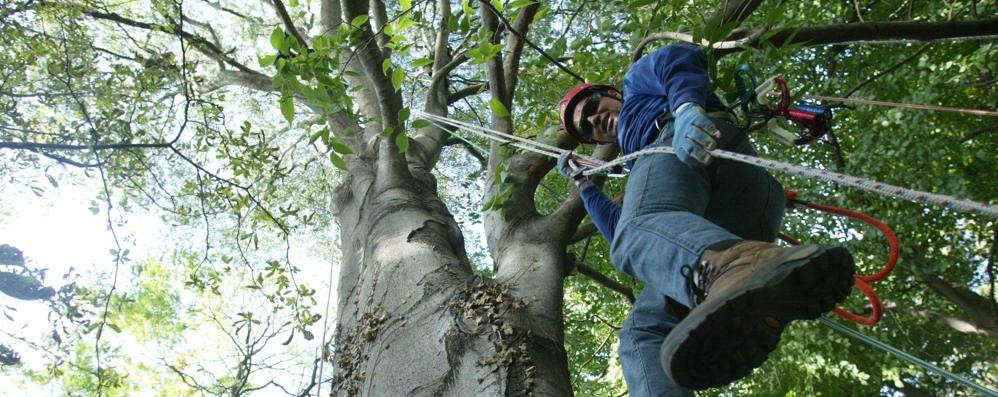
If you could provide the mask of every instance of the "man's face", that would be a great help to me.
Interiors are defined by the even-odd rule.
[[[622,103],[620,99],[615,94],[600,92],[594,92],[584,100],[578,102],[572,112],[572,121],[583,136],[590,136],[598,143],[616,143],[616,133],[618,118]]]

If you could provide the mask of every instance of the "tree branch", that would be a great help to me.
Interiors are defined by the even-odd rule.
[[[525,37],[525,36],[518,31],[514,29],[507,19],[486,0],[479,0],[483,7],[488,9],[508,27],[512,33],[521,39],[532,48],[540,53],[543,57],[563,71],[571,76],[580,82],[585,82],[585,79],[552,57],[545,51]]]
[[[927,50],[930,44],[926,43],[913,53],[907,57],[905,57],[886,69],[870,77],[848,91],[842,97],[849,97],[857,91],[867,85],[879,78],[898,69],[899,67],[915,58],[926,50]]]
[[[510,94],[511,100],[514,94],[518,80],[519,68],[524,46],[527,40],[526,35],[533,20],[540,8],[540,2],[534,2],[520,10],[514,24],[510,25],[508,21],[504,19],[503,20],[507,25],[507,29],[514,33],[515,37],[511,38],[507,41],[504,67],[505,71],[506,92]]]
[[[990,285],[989,297],[992,308],[995,312],[998,312],[998,300],[996,300],[995,281],[995,257],[998,256],[998,227],[995,227],[989,252],[986,270]]]
[[[281,0],[271,0],[278,14],[286,29],[292,36],[296,38],[301,45],[308,47],[309,42],[306,39],[298,30],[294,24],[286,8]]]
[[[985,330],[993,335],[998,335],[998,310],[996,310],[995,305],[987,299],[964,287],[954,285],[937,275],[921,275],[920,278],[933,290],[946,298],[960,308],[968,313],[971,319],[970,323],[979,328]]]
[[[210,84],[205,86],[202,91],[206,93],[212,92],[227,86],[236,85],[263,92],[275,92],[272,82],[272,78],[266,75],[259,73],[248,73],[240,71],[230,70],[222,70]]]
[[[678,32],[661,32],[648,35],[641,41],[632,54],[632,62],[635,62],[643,56],[644,49],[653,42],[661,40],[674,40],[694,44],[694,40],[692,35]],[[712,43],[704,39],[698,45],[715,49],[722,55],[724,55],[723,51],[732,51],[747,43],[755,41],[765,33],[766,29],[751,30],[747,36],[737,39]]]
[[[353,52],[358,60],[365,75],[373,88],[371,90],[375,95],[379,112],[375,115],[370,115],[378,118],[379,124],[385,127],[392,127],[395,131],[392,137],[401,132],[396,115],[401,108],[401,99],[394,89],[388,76],[382,69],[383,54],[373,38],[373,33],[368,23],[359,27],[358,38],[359,43]],[[343,20],[353,21],[356,17],[368,14],[368,3],[364,0],[343,0],[342,5]],[[374,131],[379,134],[382,131]]]
[[[739,24],[749,17],[759,6],[763,0],[742,0],[738,1],[726,1],[723,7],[715,12],[707,21],[706,25],[721,25],[734,23]]]
[[[85,145],[63,144],[54,144],[27,142],[0,142],[0,149],[25,150],[39,151],[46,150],[103,150],[157,148],[170,148],[173,143],[123,143],[105,144]]]
[[[375,37],[379,48],[381,48],[384,53],[385,58],[390,58],[391,54],[391,51],[388,46],[391,38],[383,31],[389,22],[386,7],[383,0],[370,0],[370,6],[372,16],[371,20],[374,24]],[[409,10],[403,10],[402,14],[409,12]]]
[[[433,62],[430,82],[426,92],[424,111],[428,114],[446,117],[448,113],[447,91],[450,72],[468,59],[463,53],[452,58],[451,53],[448,48],[450,35],[449,22],[451,15],[450,0],[438,0],[438,12],[439,19],[433,51]],[[414,145],[407,159],[413,168],[432,169],[439,159],[440,153],[451,132],[434,125],[417,130],[413,137]]]
[[[802,44],[810,46],[859,42],[937,41],[944,40],[976,40],[991,39],[998,36],[998,16],[987,19],[964,21],[934,22],[908,21],[900,22],[875,22],[848,24],[836,24],[811,27],[796,27],[780,29],[765,40],[757,39],[747,43],[743,47],[720,50],[718,55],[722,56],[748,48],[761,48],[768,45],[779,47],[791,44]]]
[[[449,94],[447,97],[447,103],[452,104],[457,102],[469,96],[478,94],[485,88],[484,84],[479,84],[475,85],[471,85],[459,90]]]
[[[216,44],[194,34],[185,31],[178,25],[175,24],[166,28],[168,33],[171,30],[191,44],[201,52],[208,56],[233,67],[240,71],[245,73],[262,75],[261,73],[251,69],[225,54],[225,52]],[[115,13],[104,12],[98,10],[86,8],[82,10],[83,14],[97,19],[110,21],[120,23],[129,26],[140,28],[152,31],[164,31],[163,27],[159,25],[144,22],[136,21]]]
[[[998,131],[998,124],[991,124],[993,125],[986,126],[969,132],[965,134],[961,141],[961,142],[965,143],[966,142],[974,139],[982,134],[987,133]]]
[[[460,145],[464,147],[470,155],[478,160],[483,169],[486,165],[486,159],[484,155],[480,152],[474,146],[467,142],[463,140],[455,138],[451,138],[444,142],[444,146]]]
[[[39,151],[40,154],[47,157],[64,164],[81,168],[90,168],[98,166],[98,164],[85,163],[74,160],[61,156],[49,153],[43,151]]]
[[[634,292],[631,288],[604,275],[598,271],[582,262],[578,262],[575,266],[579,274],[583,274],[591,279],[595,282],[609,289],[622,295],[632,304],[635,302]]]

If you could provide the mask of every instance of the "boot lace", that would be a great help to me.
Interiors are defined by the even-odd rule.
[[[716,269],[704,260],[702,260],[693,265],[683,265],[680,270],[681,276],[687,280],[688,293],[693,297],[693,302],[694,306],[698,305],[705,300],[709,287],[710,282],[714,279]]]

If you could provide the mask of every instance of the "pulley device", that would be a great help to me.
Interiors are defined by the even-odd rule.
[[[831,128],[832,110],[828,107],[811,104],[799,104],[791,105],[791,95],[784,79],[777,76],[769,78],[759,86],[755,77],[746,65],[741,65],[735,70],[734,77],[740,101],[734,106],[740,106],[745,118],[743,129],[753,129],[757,126],[752,121],[760,119],[760,127],[763,123],[781,142],[791,145],[801,145],[809,143],[829,132]],[[781,125],[780,121],[787,121],[797,128],[796,132],[789,131]]]

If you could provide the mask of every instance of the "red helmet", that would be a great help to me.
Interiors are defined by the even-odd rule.
[[[573,138],[582,143],[595,143],[591,136],[586,138],[572,125],[572,115],[569,109],[573,109],[578,102],[594,92],[606,92],[613,93],[620,97],[620,91],[615,87],[608,85],[600,85],[596,84],[582,83],[568,90],[560,102],[559,107],[560,120],[564,131]]]

